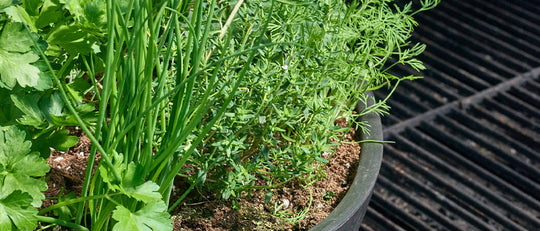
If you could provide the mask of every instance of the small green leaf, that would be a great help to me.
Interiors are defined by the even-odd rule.
[[[45,197],[41,191],[47,190],[47,184],[43,181],[33,178],[43,176],[49,171],[49,167],[44,159],[40,158],[37,152],[30,153],[31,143],[30,141],[25,140],[25,132],[20,130],[14,126],[0,129],[0,166],[2,169],[2,173],[0,176],[0,195],[5,195],[17,191],[27,192],[33,199],[31,202],[33,206],[37,207],[41,206],[42,201]]]
[[[64,13],[62,9],[62,5],[61,4],[57,4],[55,3],[56,1],[49,0],[45,0],[41,9],[41,11],[37,19],[36,20],[36,27],[38,28],[42,28],[48,26],[52,23],[54,23],[58,21],[63,17]]]
[[[160,200],[162,196],[161,195],[158,191],[159,190],[159,186],[155,183],[151,181],[148,181],[136,187],[132,187],[126,188],[125,189],[127,195],[136,199],[140,201],[147,202],[155,201]]]
[[[93,36],[78,25],[68,26],[63,25],[57,27],[50,35],[47,39],[47,42],[52,46],[59,46],[65,49],[68,54],[75,55],[81,54],[86,55],[94,51],[94,47],[97,45],[98,39],[94,36]]]
[[[67,151],[68,148],[72,147],[78,143],[79,139],[75,136],[69,136],[69,130],[65,129],[59,129],[61,130],[57,130],[47,137],[46,138],[47,144],[47,148],[52,148],[59,151]]]
[[[126,208],[120,205],[119,204],[113,212],[112,218],[119,222],[114,225],[113,230],[122,231],[151,231],[149,230],[159,231],[172,230],[173,228],[172,223],[167,212],[167,207],[164,202],[160,201],[156,201],[148,204],[136,212],[132,212]]]
[[[13,192],[6,197],[0,198],[0,230],[10,231],[13,230],[33,230],[37,225],[37,221],[36,217],[37,213],[37,209],[31,206],[32,198],[28,193],[26,193],[18,190]],[[0,194],[1,196],[6,194]]]
[[[38,83],[40,70],[35,66],[30,63],[36,62],[39,58],[39,56],[32,52],[32,47],[34,44],[33,40],[25,28],[21,23],[7,23],[4,27],[0,35],[0,78],[6,86],[10,89],[14,87],[16,83],[23,87],[29,86],[34,88]]]
[[[4,28],[0,37],[0,49],[11,52],[15,52],[24,53],[30,51],[32,46],[34,45],[33,41],[24,27],[21,23],[9,23],[4,26]]]
[[[42,113],[38,105],[41,95],[35,93],[33,94],[12,94],[11,99],[16,107],[21,110],[23,114],[22,118],[17,121],[21,124],[31,126],[41,129],[45,127],[46,123],[42,115]]]
[[[38,84],[39,74],[40,73],[39,69],[31,64],[39,59],[38,56],[30,52],[22,54],[9,52],[0,49],[0,75],[1,79],[10,89],[14,87],[17,82],[23,87],[29,86],[33,87]]]
[[[41,91],[52,88],[53,86],[53,80],[52,82],[53,77],[51,73],[47,70],[48,68],[45,62],[43,61],[39,60],[32,65],[36,66],[40,71],[39,76],[37,83],[37,84],[33,87],[39,91]]]
[[[266,191],[264,203],[269,203],[272,197],[272,193],[273,192],[269,191],[267,193]]]

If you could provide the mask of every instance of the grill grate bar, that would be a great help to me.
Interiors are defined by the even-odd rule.
[[[411,193],[406,192],[398,186],[394,184],[384,176],[381,176],[377,179],[381,186],[402,198],[405,202],[410,204],[423,213],[430,217],[432,217],[444,227],[444,229],[458,230],[462,227],[455,226],[455,222],[450,221],[447,216],[441,216],[443,215],[426,204],[429,203],[425,200],[420,200],[415,197],[411,197]],[[390,166],[391,164],[386,163]]]
[[[506,162],[508,166],[515,170],[519,173],[527,176],[532,180],[538,182],[540,179],[540,172],[536,171],[534,166],[522,161],[518,158],[514,156],[508,154],[500,149],[500,148],[493,145],[493,142],[488,141],[485,137],[481,136],[465,126],[457,122],[450,119],[443,115],[441,115],[434,121],[443,123],[447,126],[453,131],[449,132],[456,136],[460,136],[461,139],[465,141],[470,140],[474,142],[474,146],[482,147],[482,149],[487,149],[481,153],[485,153],[486,151],[493,152],[489,155],[494,159],[501,159]]]
[[[510,137],[506,136],[502,133],[501,133],[483,125],[475,119],[471,118],[470,116],[466,116],[460,113],[454,111],[449,114],[450,117],[454,118],[462,123],[484,135],[488,135],[501,143],[509,144],[516,151],[509,150],[509,152],[513,152],[518,153],[525,156],[525,158],[535,162],[540,162],[540,154],[534,151],[528,146]]]
[[[406,86],[401,88],[412,89],[415,93],[420,94],[423,98],[432,100],[432,105],[440,105],[460,98],[459,90],[455,88],[444,83],[443,79],[447,78],[454,79],[450,77],[445,75],[436,78],[441,81],[434,81],[431,77],[425,78],[420,82],[415,82],[418,84],[412,84],[408,81],[400,83]],[[417,76],[422,75],[411,68],[407,68],[403,66],[397,66],[390,72],[393,74],[398,74],[397,71],[401,74],[410,75],[415,75]],[[472,90],[467,92],[469,93],[475,92],[471,89]],[[429,93],[424,92],[429,90]],[[420,87],[416,86],[420,84]]]
[[[540,100],[540,95],[537,95],[525,89],[520,86],[516,86],[514,87],[517,91],[515,92],[526,102],[531,104],[532,105],[537,105],[537,104]]]
[[[477,77],[463,69],[460,66],[447,61],[446,59],[441,58],[441,55],[433,53],[429,51],[424,51],[420,57],[422,61],[431,63],[431,65],[442,71],[447,73],[457,79],[458,79],[458,84],[465,84],[475,89],[475,92],[488,88],[490,84],[482,79]]]
[[[494,15],[489,10],[485,10],[479,7],[475,7],[468,2],[470,1],[459,1],[459,4],[454,0],[453,5],[460,8],[459,9],[460,12],[467,12],[471,15],[482,15],[484,20],[491,25],[496,25],[499,29],[503,29],[510,34],[514,35],[529,42],[529,43],[538,44],[540,41],[538,41],[538,37],[531,35],[535,32],[538,32],[537,28],[532,28],[528,31],[517,26],[523,24],[512,20],[508,21]]]
[[[485,222],[469,212],[458,205],[452,200],[441,194],[433,190],[433,188],[425,186],[425,184],[412,177],[408,174],[403,174],[396,170],[397,167],[387,162],[381,166],[382,167],[381,171],[384,171],[386,175],[394,179],[402,179],[407,182],[404,184],[409,184],[411,188],[419,189],[423,193],[429,197],[435,199],[437,203],[441,204],[442,208],[450,210],[455,214],[460,214],[460,217],[474,226],[483,230],[490,230],[494,228]],[[462,227],[470,229],[474,227]]]
[[[365,222],[363,223],[361,228],[366,231],[371,230],[375,231],[382,230],[404,231],[406,230],[404,229],[395,223],[390,220],[386,219],[383,214],[379,213],[378,211],[371,207],[368,207],[367,212],[370,215],[365,218]]]
[[[486,43],[488,46],[495,47],[499,50],[517,58],[518,58],[532,66],[536,66],[539,61],[538,57],[533,56],[525,51],[519,49],[512,45],[490,35],[484,32],[480,31],[473,27],[468,25],[467,22],[462,22],[456,19],[453,16],[441,11],[433,11],[434,14],[436,14],[438,18],[445,18],[445,22],[446,21],[452,25],[455,29],[460,30],[460,33],[467,34],[474,37],[481,38],[482,42]],[[418,17],[424,19],[421,21],[426,21],[430,17],[426,17],[426,15],[421,15]],[[448,24],[447,27],[451,27]]]
[[[404,110],[408,110],[413,115],[417,115],[418,113],[416,112],[421,112],[429,110],[429,107],[425,106],[424,104],[418,103],[421,99],[413,99],[412,96],[414,94],[409,94],[411,93],[406,90],[408,89],[402,89],[404,90],[398,92],[394,92],[395,97],[403,98],[404,103],[409,107],[405,107]]]
[[[488,68],[497,72],[500,76],[496,76],[497,80],[505,79],[501,76],[514,76],[518,74],[518,71],[515,70],[513,66],[507,65],[511,63],[504,64],[483,53],[475,51],[468,46],[465,46],[453,40],[447,39],[445,35],[442,34],[437,31],[432,30],[428,27],[423,27],[420,29],[416,30],[415,35],[417,36],[423,34],[429,34],[429,37],[435,40],[440,41],[436,43],[431,40],[428,40],[423,37],[419,37],[422,42],[429,44],[431,51],[431,46],[437,45],[446,47],[446,51],[451,50],[459,53],[460,56],[465,57],[470,61],[481,62],[482,66]],[[444,40],[444,43],[439,42]]]
[[[483,105],[487,107],[489,109],[493,109],[491,110],[496,111],[508,117],[513,121],[515,121],[520,124],[520,126],[524,127],[528,127],[532,129],[535,133],[540,133],[540,124],[530,123],[530,118],[526,118],[522,113],[517,112],[506,105],[502,104],[500,104],[491,99],[486,99]]]
[[[502,130],[508,135],[528,145],[532,145],[532,148],[540,149],[540,142],[538,139],[538,134],[536,134],[532,131],[527,128],[519,126],[514,122],[500,116],[494,116],[491,111],[489,111],[482,107],[475,105],[470,106],[470,112],[472,112],[473,116],[484,118],[486,122],[497,126]]]
[[[426,51],[418,57],[428,69],[418,71],[406,66],[398,65],[391,67],[391,73],[397,76],[417,75],[427,77],[413,82],[402,82],[400,87],[387,102],[392,108],[391,115],[382,119],[386,140],[395,140],[396,144],[385,144],[385,154],[381,171],[381,179],[375,187],[375,205],[366,215],[364,230],[397,230],[396,225],[406,230],[535,230],[540,226],[540,29],[540,0],[477,0],[471,1],[445,0],[434,10],[415,15],[420,25],[412,34],[411,43],[421,42],[427,45]],[[380,89],[376,96],[384,99],[391,89]],[[416,8],[421,1],[415,0]],[[394,212],[395,208],[404,212]]]
[[[479,68],[480,64],[474,62],[480,62],[482,59],[470,59],[468,56],[467,60],[463,55],[456,53],[460,50],[452,50],[445,48],[429,39],[415,33],[413,33],[415,37],[422,43],[428,44],[430,47],[429,53],[433,52],[435,56],[440,56],[445,58],[445,62],[449,62],[457,66],[464,71],[472,75],[476,80],[478,82],[482,83],[486,87],[497,84],[501,82],[506,79],[497,74],[493,72],[492,69],[488,69],[483,66]],[[507,76],[509,75],[512,76],[517,74],[517,72],[512,71],[514,74],[504,72],[502,69],[500,73]],[[493,63],[488,65],[494,67]],[[481,64],[485,65],[486,61]]]
[[[507,20],[512,24],[521,27],[526,27],[529,32],[533,33],[538,36],[540,36],[540,31],[538,27],[540,20],[538,16],[540,13],[538,7],[539,3],[533,4],[527,1],[521,1],[517,4],[508,3],[507,1],[499,1],[495,3],[488,1],[481,1],[481,3],[478,3],[479,6],[489,8],[488,10],[494,13],[503,17]],[[537,12],[531,12],[530,10],[533,10]],[[497,6],[492,4],[499,4]]]
[[[425,106],[422,111],[426,111],[432,108],[440,106],[448,102],[448,98],[455,99],[453,95],[449,95],[444,92],[436,92],[431,90],[430,83],[418,84],[412,84],[408,81],[404,81],[400,83],[400,87],[404,89],[407,96],[411,97],[415,102],[419,102]]]
[[[512,56],[502,51],[493,48],[483,43],[478,42],[478,40],[466,34],[460,32],[450,26],[443,23],[427,15],[422,16],[426,19],[422,21],[422,26],[417,31],[418,33],[429,34],[436,32],[443,34],[444,38],[439,42],[444,43],[451,41],[456,41],[461,45],[466,47],[472,51],[480,53],[486,53],[486,51],[489,51],[489,57],[501,63],[508,63],[508,65],[515,67],[517,71],[521,72],[529,70],[533,67],[527,63],[522,61],[517,57]]]
[[[407,130],[407,135],[412,137],[407,139],[399,135],[395,136],[405,145],[408,150],[414,150],[416,155],[431,164],[437,169],[446,173],[457,180],[480,194],[485,196],[499,205],[511,210],[518,214],[523,214],[524,212],[515,211],[516,204],[510,204],[495,194],[493,190],[488,189],[479,182],[489,182],[494,187],[498,188],[500,192],[504,191],[507,197],[511,195],[515,198],[524,198],[526,205],[533,207],[540,207],[540,203],[531,197],[497,176],[481,167],[477,164],[469,161],[458,153],[417,129]],[[438,157],[431,154],[434,150],[440,153]],[[412,142],[413,139],[421,144],[418,145]],[[467,170],[462,172],[461,170]],[[483,179],[479,181],[477,179]]]
[[[532,44],[524,40],[520,39],[516,39],[516,36],[510,34],[500,29],[501,25],[491,25],[485,22],[484,21],[486,17],[476,18],[465,12],[455,8],[454,5],[456,4],[447,4],[446,8],[448,12],[454,15],[459,15],[459,18],[462,22],[474,27],[478,30],[481,30],[485,33],[489,33],[492,37],[496,37],[498,39],[507,43],[511,43],[515,47],[520,50],[529,52],[535,56],[540,54],[539,49],[536,44]],[[503,28],[505,25],[502,25]]]
[[[504,197],[516,198],[525,194],[510,185],[484,170],[477,165],[469,162],[458,154],[453,151],[446,148],[445,153],[450,153],[450,156],[459,158],[454,161],[456,166],[448,164],[444,161],[436,157],[433,157],[428,150],[413,143],[408,139],[398,135],[399,142],[403,142],[407,149],[415,151],[414,157],[417,157],[433,166],[432,170],[440,171],[454,180],[474,191],[479,195],[486,198],[498,206],[514,214],[518,215],[522,218],[527,218],[528,223],[539,224],[539,221],[523,209],[519,207],[514,203],[510,203],[498,194],[506,193],[508,189],[514,189],[507,192],[514,192],[511,194],[504,195]],[[490,179],[496,179],[494,187],[488,188],[479,183],[478,179],[484,179],[483,175],[487,175]],[[425,143],[429,146],[433,145],[431,149],[436,149],[442,144],[433,140],[426,140]],[[417,140],[421,131],[412,131]],[[535,200],[531,199],[532,203],[531,206],[538,205]],[[461,189],[455,184],[450,184],[458,190]],[[484,206],[483,210],[488,210],[492,208]],[[470,196],[469,200],[476,200],[476,198]],[[464,166],[472,166],[474,169],[469,169]],[[463,169],[467,169],[470,173],[463,172]],[[484,216],[481,212],[479,216]],[[461,170],[457,169],[459,165]],[[443,179],[448,178],[443,176]],[[522,207],[527,207],[523,205]]]
[[[412,117],[401,122],[385,128],[383,132],[386,134],[393,133],[397,133],[403,130],[404,128],[412,126],[416,126],[423,121],[433,119],[435,116],[446,113],[453,109],[456,109],[468,106],[480,102],[486,98],[492,97],[498,93],[505,91],[509,89],[526,81],[531,78],[538,78],[540,72],[540,68],[537,68],[528,73],[521,75],[515,77],[504,82],[468,97],[460,99],[461,100],[451,102],[447,104],[429,111],[422,113],[415,117]],[[394,107],[395,104],[398,107],[405,108],[405,106],[389,101],[390,106]],[[375,95],[380,96],[380,93],[376,93]],[[414,112],[408,112],[411,114]]]
[[[497,222],[506,227],[515,230],[526,230],[499,212],[483,204],[476,198],[469,196],[464,193],[463,187],[458,188],[461,184],[461,182],[449,181],[449,178],[433,173],[433,169],[427,170],[413,158],[407,156],[403,156],[404,154],[388,145],[385,153],[392,158],[395,158],[401,162],[412,169],[420,175],[429,180],[435,187],[445,189],[450,197],[452,197],[454,201],[464,207],[468,207],[472,211],[476,212],[480,216],[486,216],[484,214],[497,218]]]
[[[502,93],[499,95],[494,97],[494,99],[505,104],[506,105],[521,113],[522,113],[526,114],[529,118],[533,120],[539,118],[540,118],[540,110],[526,103],[520,99],[510,94],[506,93]],[[538,121],[534,121],[532,122],[536,122]]]
[[[430,81],[435,82],[434,77],[438,81],[445,84],[445,86],[440,89],[450,88],[451,89],[455,89],[456,94],[463,96],[473,95],[477,91],[471,87],[461,82],[456,78],[446,73],[441,71],[435,67],[428,63],[423,63],[427,70],[424,70],[424,73],[427,78],[423,79],[423,81]]]
[[[422,127],[423,131],[447,146],[453,147],[454,150],[460,154],[466,157],[470,160],[478,164],[484,168],[494,173],[503,179],[509,182],[518,188],[525,192],[535,196],[540,196],[540,195],[534,195],[535,193],[540,191],[539,185],[506,166],[479,154],[476,150],[465,145],[458,139],[442,130],[436,126],[434,126],[430,123],[424,123]]]
[[[387,202],[380,194],[376,189],[373,194],[370,202],[370,206],[372,206],[378,211],[386,217],[390,218],[392,221],[408,230],[430,230],[430,226],[424,222],[404,211],[398,208],[392,203]]]
[[[483,204],[472,206],[475,210],[478,216],[483,217],[491,210],[495,210],[491,207],[496,205],[502,208],[502,212],[513,214],[526,221],[522,223],[529,223],[528,227],[534,227],[540,223],[535,217],[521,208],[517,207],[517,204],[511,203],[494,192],[498,191],[500,193],[507,189],[503,186],[495,189],[489,189],[480,184],[476,180],[472,179],[470,174],[466,174],[438,158],[431,155],[428,151],[409,140],[401,136],[397,136],[399,142],[403,142],[406,146],[415,150],[415,154],[406,159],[412,159],[406,163],[409,167],[411,163],[417,166],[425,166],[416,161],[418,158],[432,165],[431,172],[421,167],[417,167],[422,169],[420,174],[423,176],[428,173],[437,176],[447,182],[442,188],[448,191],[447,195],[454,198],[462,206],[467,207],[470,201],[484,201]],[[492,205],[486,204],[486,200],[480,199],[472,193],[461,193],[458,196],[455,191],[469,192],[471,190],[475,191],[481,197],[485,197]],[[450,182],[446,179],[451,179],[455,182]],[[432,141],[431,144],[440,145]],[[460,158],[463,162],[468,160]],[[441,177],[438,173],[444,173]],[[503,182],[503,185],[509,185]],[[495,220],[499,221],[500,217]],[[452,189],[447,188],[452,186]]]
[[[398,113],[394,113],[395,117],[399,119],[399,121],[401,121],[405,118],[410,117],[412,117],[417,114],[416,113],[405,107],[403,105],[388,101],[387,103],[392,109],[393,110],[397,112]],[[375,91],[374,94],[377,98],[383,99],[386,97],[381,92]]]

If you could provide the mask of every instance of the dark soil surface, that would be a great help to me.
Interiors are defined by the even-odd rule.
[[[327,177],[308,188],[301,187],[293,181],[274,191],[272,198],[269,203],[264,204],[265,192],[261,191],[255,191],[250,198],[242,198],[238,201],[240,206],[239,210],[234,209],[230,201],[224,201],[209,199],[196,202],[187,201],[179,207],[172,217],[175,231],[216,230],[306,230],[314,226],[326,217],[339,202],[349,188],[348,182],[352,182],[358,162],[360,151],[360,144],[354,143],[355,137],[355,131],[351,129],[344,139],[345,143],[337,147],[329,162],[325,167],[324,171]],[[64,196],[71,192],[80,195],[90,151],[91,142],[80,129],[73,127],[69,129],[71,135],[79,136],[79,143],[65,152],[52,151],[48,163],[52,168],[47,176],[48,182],[48,189],[45,193],[46,197],[57,197],[61,191]],[[289,222],[306,209],[305,218],[294,223]],[[49,206],[58,201],[54,199],[45,199],[42,208]],[[282,215],[275,211],[275,206],[283,205],[280,211]],[[344,127],[345,121],[336,121]],[[330,158],[329,154],[322,154],[326,158]],[[178,185],[175,188],[183,188],[186,186]],[[173,195],[183,193],[173,191]]]
[[[46,175],[48,187],[48,190],[44,193],[47,198],[52,197],[58,197],[61,191],[63,196],[72,193],[73,193],[79,196],[82,189],[87,163],[90,153],[91,143],[90,139],[86,136],[82,130],[77,127],[68,127],[70,134],[79,138],[79,142],[74,146],[63,152],[52,150],[48,163],[51,168],[50,172]],[[49,206],[57,202],[55,199],[46,199],[43,203],[42,208]],[[98,152],[94,168],[94,172],[97,167],[97,163],[99,160],[99,154]]]

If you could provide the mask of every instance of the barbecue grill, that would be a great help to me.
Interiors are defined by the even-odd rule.
[[[416,15],[419,26],[413,35],[412,41],[426,43],[428,48],[420,57],[427,69],[419,73],[405,67],[392,68],[393,74],[403,76],[412,74],[426,76],[420,80],[402,83],[388,103],[392,108],[389,116],[383,117],[385,140],[395,141],[394,145],[386,143],[381,171],[361,230],[538,230],[540,226],[540,22],[540,0],[443,0],[439,6],[433,10]],[[388,91],[375,91],[376,97],[385,98]]]

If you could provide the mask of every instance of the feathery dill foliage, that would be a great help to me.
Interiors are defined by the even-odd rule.
[[[418,78],[414,76],[398,77],[385,72],[398,63],[408,65],[416,69],[423,69],[421,62],[414,58],[424,50],[425,46],[421,44],[411,44],[407,41],[416,23],[411,16],[417,13],[434,7],[439,1],[423,1],[420,9],[412,12],[410,3],[402,8],[393,6],[393,1],[377,0],[352,1],[348,4],[339,0],[311,1],[282,1],[278,0],[271,14],[271,18],[263,38],[264,42],[281,44],[259,49],[260,55],[256,57],[223,118],[214,125],[211,131],[189,161],[199,171],[193,181],[208,189],[218,191],[222,198],[238,197],[242,191],[248,192],[253,189],[270,190],[296,178],[305,187],[324,177],[322,169],[328,160],[322,157],[322,153],[331,152],[348,129],[337,126],[333,122],[339,118],[348,118],[352,125],[369,133],[369,125],[356,121],[357,117],[372,112],[384,114],[388,108],[383,100],[357,114],[353,114],[354,105],[359,101],[364,104],[368,100],[364,92],[384,87],[396,87],[399,81]],[[252,0],[244,3],[230,29],[234,46],[246,49],[257,36],[260,27],[257,23],[269,13],[270,1]],[[215,105],[224,105],[220,95],[216,95]],[[220,81],[229,82],[235,76],[224,76]],[[265,185],[261,185],[257,180],[264,180]],[[240,68],[230,64],[229,68]]]

